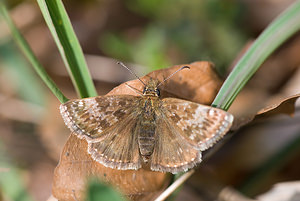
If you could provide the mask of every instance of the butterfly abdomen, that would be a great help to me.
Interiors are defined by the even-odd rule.
[[[155,127],[156,129],[155,120],[156,119],[155,114],[151,100],[147,100],[149,101],[145,101],[144,110],[142,114],[140,115],[137,127],[138,137],[138,142],[140,153],[142,157],[144,162],[148,161],[153,152],[154,147],[155,143]]]
[[[155,125],[153,122],[149,121],[140,121],[141,124],[139,128],[138,138],[138,142],[140,153],[143,158],[144,162],[147,162],[151,155],[152,155],[155,143]]]

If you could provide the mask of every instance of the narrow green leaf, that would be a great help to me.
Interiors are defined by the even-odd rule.
[[[16,47],[14,40],[8,40],[5,42],[3,41],[0,46],[0,56],[1,64],[4,64],[1,69],[1,73],[9,73],[13,77],[19,81],[14,82],[19,98],[24,100],[24,101],[28,102],[42,106],[45,106],[45,95],[46,95],[44,86],[40,84],[41,80],[32,67],[28,61],[24,56],[18,47]]]
[[[50,30],[58,48],[69,73],[78,95],[82,98],[88,97],[97,96],[97,93],[88,70],[87,66],[81,47],[75,34],[68,16],[61,0],[37,0],[38,3],[45,20]]]
[[[227,78],[224,83],[214,101],[212,104],[214,106],[226,110],[228,109],[234,100],[237,95],[248,81],[250,79],[260,66],[274,51],[277,48],[282,44],[290,37],[300,29],[300,1],[297,1],[287,9],[271,23],[252,45],[236,65],[233,70]]]
[[[32,50],[22,35],[16,27],[9,15],[7,10],[5,6],[1,1],[0,4],[0,11],[9,27],[16,42],[22,51],[23,53],[30,62],[34,68],[37,73],[45,83],[52,92],[59,100],[62,104],[68,100],[59,89],[54,82],[48,75],[47,73],[34,54]]]

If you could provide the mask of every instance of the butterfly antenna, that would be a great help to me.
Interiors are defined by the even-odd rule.
[[[177,70],[165,79],[157,85],[157,87],[161,85],[166,81],[169,79],[178,72],[184,69],[190,69],[190,67],[188,66],[185,66],[181,67],[181,68]]]
[[[125,68],[133,75],[146,87],[146,84],[132,71],[123,63],[119,61],[116,63],[118,64]]]

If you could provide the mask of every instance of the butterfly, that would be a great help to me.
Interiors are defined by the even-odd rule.
[[[160,98],[160,91],[158,87],[163,83],[151,78],[147,83],[141,81],[144,85],[144,89],[140,96],[126,95],[112,95],[70,100],[60,106],[60,111],[65,123],[71,131],[77,135],[80,139],[85,139],[88,143],[88,152],[94,160],[107,167],[122,170],[132,169],[136,170],[146,166],[153,171],[168,172],[175,174],[192,168],[201,162],[201,152],[209,148],[227,133],[231,126],[233,121],[233,116],[229,113],[220,109],[176,98]]]

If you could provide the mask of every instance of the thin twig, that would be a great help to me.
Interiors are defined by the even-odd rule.
[[[156,201],[162,201],[164,200],[169,196],[181,185],[196,171],[193,169],[189,171],[184,174],[173,183],[161,194],[154,200]]]

